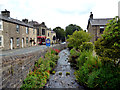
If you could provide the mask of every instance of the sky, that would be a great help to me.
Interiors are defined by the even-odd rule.
[[[0,0],[0,11],[2,11],[6,9],[9,11],[10,11],[10,16],[13,18],[20,20],[25,19],[25,18],[29,20],[29,21],[34,20],[32,21],[37,21],[40,23],[45,22],[45,23],[47,27],[52,29],[59,26],[64,29],[66,29],[64,28],[70,24],[75,24],[79,26],[85,30],[86,30],[90,13],[91,11],[93,14],[93,18],[113,18],[116,16],[118,16],[118,3],[120,0]]]

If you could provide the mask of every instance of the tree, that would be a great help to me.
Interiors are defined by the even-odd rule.
[[[73,47],[77,48],[75,49],[79,48],[80,44],[81,46],[83,42],[86,42],[90,41],[91,37],[89,33],[82,31],[75,31],[72,35],[68,35],[68,37],[67,41],[69,42],[68,46]]]
[[[83,29],[79,26],[74,24],[69,24],[71,25],[66,26],[66,31],[65,29],[66,33],[66,36],[71,35],[72,35],[74,31],[79,31]]]
[[[112,21],[111,19],[110,21],[107,25],[105,30],[102,35],[102,38],[99,38],[95,43],[95,50],[96,52],[101,58],[105,65],[106,62],[114,62],[114,65],[117,66],[119,65],[120,61],[120,19],[117,18],[119,17],[115,17]]]
[[[57,27],[52,30],[56,32],[56,38],[63,41],[65,40],[65,33],[64,29],[62,29],[61,27]]]

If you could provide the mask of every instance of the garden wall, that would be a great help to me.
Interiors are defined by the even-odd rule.
[[[26,77],[30,70],[32,70],[34,66],[35,61],[37,61],[40,57],[45,55],[45,54],[49,48],[42,50],[39,51],[26,54],[19,55],[15,56],[8,56],[2,57],[2,70],[1,68],[0,73],[2,73],[2,77],[1,76],[0,80],[2,79],[2,81],[0,83],[3,83],[1,84],[0,85],[1,85],[0,88],[20,88],[20,85],[21,87],[23,81]],[[63,45],[58,45],[54,46],[55,49],[59,49],[61,50],[65,48],[66,48],[67,45],[65,44],[61,44]]]

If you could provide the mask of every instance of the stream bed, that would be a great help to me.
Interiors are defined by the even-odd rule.
[[[57,66],[56,66],[55,70],[55,74],[51,74],[50,77],[50,78],[45,87],[46,88],[77,88],[81,90],[84,90],[84,87],[81,86],[76,82],[74,73],[74,69],[72,68],[71,67],[69,62],[68,61],[68,57],[70,54],[68,49],[66,49],[62,50],[59,54],[59,58],[60,57],[58,60]]]

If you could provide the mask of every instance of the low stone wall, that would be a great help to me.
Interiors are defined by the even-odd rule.
[[[23,81],[26,77],[30,70],[32,70],[34,66],[35,61],[37,61],[40,57],[45,55],[45,54],[49,48],[35,52],[29,53],[30,54],[25,54],[14,56],[8,56],[2,57],[2,68],[0,72],[2,73],[2,84],[1,88],[20,88],[20,85],[21,87]],[[52,48],[63,50],[62,49],[66,48],[66,45],[64,44],[60,45],[57,45]]]

